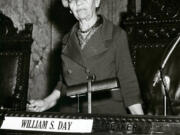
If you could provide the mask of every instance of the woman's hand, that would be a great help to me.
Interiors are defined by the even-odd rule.
[[[143,108],[142,110],[142,105],[138,103],[136,104],[134,104],[128,107],[131,113],[131,114],[136,115],[144,115]]]
[[[53,105],[54,107],[60,97],[61,94],[59,90],[55,89],[49,96],[42,100],[32,100],[28,101],[30,102],[27,106],[27,110],[33,112],[40,112],[45,111],[53,107]]]
[[[50,104],[44,100],[30,100],[29,102],[31,103],[27,104],[27,110],[33,112],[40,112],[48,110],[50,108]]]

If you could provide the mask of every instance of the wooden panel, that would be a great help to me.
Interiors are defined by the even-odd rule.
[[[102,14],[110,20],[115,24],[118,25],[120,21],[120,15],[122,12],[126,12],[127,10],[127,0],[105,0],[101,2],[103,3],[102,4],[100,9],[100,13]]]

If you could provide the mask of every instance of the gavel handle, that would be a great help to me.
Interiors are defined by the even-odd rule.
[[[88,114],[91,114],[92,112],[92,84],[91,80],[88,80],[88,86],[87,90],[88,94]]]

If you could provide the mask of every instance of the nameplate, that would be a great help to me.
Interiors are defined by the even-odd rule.
[[[92,119],[72,119],[54,118],[44,118],[26,117],[5,117],[5,119],[2,124],[1,129],[15,130],[28,131],[37,131],[50,132],[54,132],[71,133],[92,133],[93,121]]]

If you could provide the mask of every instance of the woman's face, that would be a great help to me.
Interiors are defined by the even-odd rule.
[[[100,1],[101,0],[69,0],[69,5],[70,9],[77,20],[81,20],[79,21],[86,19],[84,20],[88,20],[91,19],[94,15],[98,15],[96,13],[96,8],[99,7]]]

